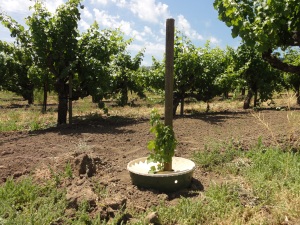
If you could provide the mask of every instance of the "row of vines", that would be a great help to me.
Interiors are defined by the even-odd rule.
[[[144,98],[146,92],[153,91],[162,93],[164,89],[164,60],[160,61],[153,58],[153,63],[151,67],[141,67],[144,53],[143,49],[133,57],[128,50],[133,39],[126,40],[120,30],[105,29],[101,30],[96,22],[85,32],[79,32],[78,25],[80,19],[81,0],[69,0],[52,14],[47,10],[42,1],[36,1],[32,15],[26,18],[27,29],[2,11],[0,15],[0,20],[4,26],[10,30],[12,36],[15,40],[13,44],[0,40],[0,89],[11,91],[23,97],[30,104],[34,104],[34,90],[44,90],[44,111],[46,111],[48,91],[55,91],[58,95],[58,124],[67,123],[68,102],[89,96],[101,107],[105,107],[103,100],[109,98],[116,99],[119,105],[125,106],[128,102],[128,93],[133,92]],[[184,109],[184,99],[193,98],[199,101],[208,102],[217,95],[228,99],[229,93],[243,92],[245,96],[244,109],[250,108],[250,100],[254,98],[254,106],[271,98],[274,92],[293,89],[298,97],[298,103],[300,103],[300,75],[295,71],[284,70],[271,64],[262,47],[245,41],[236,49],[229,47],[222,49],[218,47],[212,47],[208,41],[204,47],[197,47],[185,36],[178,30],[175,37],[174,75],[174,114],[179,105],[181,105],[181,115]],[[286,47],[284,51],[275,53],[283,64],[300,65],[300,51],[291,45]],[[221,1],[215,1],[215,6],[223,20],[230,19],[222,15],[225,6],[234,7],[234,3],[227,5]],[[235,24],[227,22],[230,27]]]

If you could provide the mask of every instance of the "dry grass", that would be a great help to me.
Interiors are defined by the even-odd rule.
[[[42,107],[40,93],[36,93],[37,99],[35,100],[36,104],[32,106],[28,106],[26,101],[19,97],[9,92],[0,92],[0,108],[2,113],[0,115],[0,131],[19,130],[31,130],[42,129],[56,125],[57,111],[57,97],[54,93],[50,94],[48,100],[47,113],[41,113]],[[135,96],[129,96],[130,102],[133,104],[123,107],[117,106],[115,102],[110,100],[106,100],[106,108],[107,106],[109,116],[115,116],[135,118],[148,118],[153,107],[154,109],[155,107],[162,116],[164,113],[164,109],[163,100],[161,96],[150,94],[149,93],[147,99],[140,99]],[[102,109],[99,109],[97,104],[93,103],[90,97],[88,97],[73,102],[73,117],[79,117],[93,115],[97,115],[102,116],[106,115]],[[211,112],[241,111],[243,106],[243,102],[242,98],[223,100],[219,98],[216,98],[209,103]],[[295,107],[296,99],[294,95],[287,93],[275,96],[277,96],[277,98],[273,100],[274,104],[270,104],[270,101],[260,105],[263,108],[277,107],[281,110],[291,109]],[[184,114],[205,113],[207,108],[207,104],[203,102],[196,102],[192,100],[189,100],[185,103]],[[287,116],[292,125],[295,119],[299,121],[293,113]],[[263,123],[263,118],[259,115],[255,114],[258,120]],[[177,110],[177,114],[179,114],[180,108],[180,104]]]
[[[296,110],[300,108],[296,103],[297,99],[295,95],[288,92],[283,94],[278,94],[276,99],[274,100],[274,104],[273,109],[281,111],[286,111],[286,123],[280,128],[286,127],[284,128],[286,139],[284,140],[279,140],[277,136],[275,136],[274,132],[276,128],[273,120],[273,126],[271,126],[269,122],[265,120],[264,115],[264,111],[255,111],[255,110],[251,112],[252,116],[256,119],[257,123],[263,125],[268,131],[271,136],[273,141],[273,145],[280,146],[280,142],[284,141],[284,145],[290,145],[287,147],[292,148],[294,144],[295,146],[299,146],[300,140],[299,134],[300,132],[300,114]]]

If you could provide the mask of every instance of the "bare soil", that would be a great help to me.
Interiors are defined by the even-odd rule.
[[[162,193],[155,190],[149,190],[132,185],[129,173],[126,168],[129,161],[148,155],[147,142],[154,138],[150,132],[149,118],[134,119],[119,117],[95,118],[97,119],[75,120],[72,126],[67,125],[34,132],[8,132],[0,133],[0,184],[5,182],[9,176],[18,179],[23,176],[32,175],[37,182],[41,182],[53,176],[53,172],[58,173],[65,173],[68,162],[71,166],[73,173],[73,179],[65,179],[59,184],[67,189],[67,197],[70,203],[70,216],[82,200],[87,199],[92,207],[91,214],[101,213],[102,218],[108,218],[114,216],[114,212],[119,209],[125,204],[127,208],[132,208],[141,212],[154,205],[158,205],[162,200],[171,205],[177,203],[179,196],[196,197],[209,186],[210,182],[222,182],[228,179],[217,174],[205,172],[198,166],[194,173],[191,187],[174,193]],[[203,151],[206,145],[210,146],[216,143],[233,141],[246,149],[256,144],[260,136],[266,145],[279,143],[292,138],[290,123],[287,118],[288,111],[267,110],[260,112],[261,121],[253,115],[254,111],[245,111],[241,110],[176,117],[174,121],[174,129],[178,142],[176,156],[192,159],[194,151]]]

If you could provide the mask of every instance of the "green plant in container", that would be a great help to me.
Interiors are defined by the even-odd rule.
[[[172,127],[164,125],[161,120],[157,109],[152,109],[150,117],[150,121],[151,127],[150,132],[155,135],[155,139],[148,142],[148,147],[150,154],[147,160],[148,163],[154,162],[157,163],[157,166],[152,166],[149,173],[155,173],[163,171],[172,171],[172,157],[174,156],[177,143],[174,132]]]

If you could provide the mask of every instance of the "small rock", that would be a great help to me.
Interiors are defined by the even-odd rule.
[[[148,214],[145,219],[145,221],[148,225],[149,223],[152,224],[157,225],[161,225],[161,223],[158,216],[157,212],[152,212]]]
[[[112,178],[108,180],[109,184],[111,181],[112,183],[117,182],[121,181],[120,180],[120,178]]]
[[[119,196],[115,196],[114,198],[110,198],[105,200],[105,203],[108,208],[112,208],[114,210],[118,210],[123,209],[123,211],[126,207],[127,199],[125,197]]]
[[[2,153],[1,151],[1,156],[10,155],[8,154],[13,154],[15,152],[13,151],[3,151]]]
[[[100,183],[99,181],[100,185],[104,186],[108,186],[108,181],[104,180],[100,181]]]
[[[85,201],[87,201],[90,206],[92,207],[96,205],[96,201],[98,197],[93,191],[92,188],[88,187],[76,186],[69,186],[71,187],[67,187],[67,191],[66,198],[69,203],[68,206],[68,208],[73,208],[77,209],[80,204]]]

